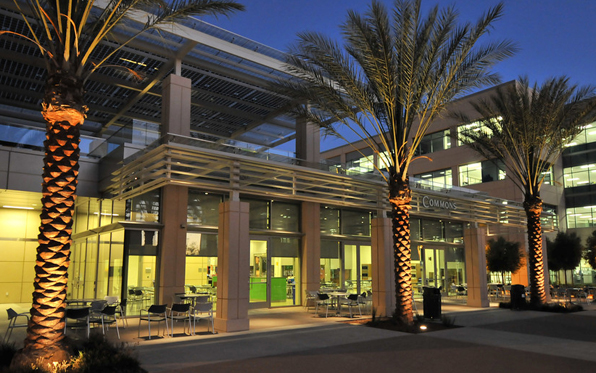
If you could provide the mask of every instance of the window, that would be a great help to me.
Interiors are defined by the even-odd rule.
[[[452,169],[443,169],[419,174],[415,174],[414,176],[420,184],[420,187],[434,189],[435,186],[441,189],[453,185],[452,180]]]
[[[543,176],[544,174],[544,179],[543,184],[550,185],[554,185],[554,170],[552,166],[548,169],[548,170],[541,173]]]
[[[499,180],[504,180],[506,175],[504,164],[500,161],[492,162],[494,161],[483,161],[470,164],[459,166],[459,185],[462,186],[477,184]]]
[[[207,226],[218,226],[219,212],[219,205],[222,201],[222,196],[194,190],[189,190],[188,194],[187,217],[187,222]]]
[[[568,228],[577,228],[592,227],[596,226],[596,206],[582,206],[584,207],[566,208],[566,214],[567,224]]]
[[[458,146],[462,146],[463,144],[461,140],[463,136],[462,134],[467,131],[472,131],[477,132],[481,131],[489,135],[489,136],[492,135],[492,130],[487,127],[479,121],[475,122],[458,126],[457,132],[458,136]],[[500,116],[497,120],[501,120]]]
[[[359,151],[349,152],[351,153],[346,154],[346,175],[356,175],[360,174],[367,173],[374,171],[374,161],[373,152],[371,148],[366,148]]]
[[[596,164],[583,164],[585,165],[564,168],[564,187],[566,188],[582,186],[587,185],[596,184]]]
[[[596,122],[587,125],[583,127],[583,129],[578,136],[565,146],[569,147],[586,143],[591,143],[596,142]]]
[[[427,154],[451,148],[450,130],[444,130],[436,133],[425,135],[422,139],[419,146],[416,150],[415,155],[420,155]]]

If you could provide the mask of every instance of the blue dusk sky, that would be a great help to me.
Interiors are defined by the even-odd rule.
[[[572,83],[582,85],[596,85],[596,1],[590,0],[504,0],[504,14],[494,25],[493,30],[483,41],[508,39],[515,42],[520,50],[512,57],[498,64],[494,70],[500,74],[503,82],[513,80],[522,75],[527,75],[531,81],[540,83],[553,76],[567,75]],[[297,39],[296,34],[302,31],[317,31],[340,41],[339,25],[345,20],[348,8],[364,13],[370,4],[370,0],[237,0],[246,6],[246,11],[235,14],[230,17],[203,18],[208,22],[253,40],[286,52],[289,45]],[[423,7],[427,10],[438,3],[442,7],[454,5],[460,14],[460,21],[474,22],[491,7],[496,5],[499,1],[485,0],[423,0]],[[327,141],[321,147],[327,149],[345,144],[342,141]],[[381,0],[389,7],[393,6],[393,0]]]

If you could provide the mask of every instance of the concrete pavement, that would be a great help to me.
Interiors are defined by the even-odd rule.
[[[346,323],[347,318],[317,317],[301,308],[250,311],[251,330],[245,332],[212,334],[208,333],[204,324],[198,329],[198,336],[183,336],[181,324],[175,328],[175,336],[149,340],[137,337],[138,323],[133,317],[126,329],[122,330],[122,341],[133,347],[144,368],[151,372],[310,372],[412,372],[589,372],[596,371],[596,304],[584,305],[587,311],[570,314],[560,314],[529,311],[514,311],[496,308],[480,309],[456,305],[443,305],[443,313],[455,318],[455,324],[462,327],[414,335]],[[109,330],[109,339],[117,341],[114,330]],[[143,324],[142,333],[148,330]]]

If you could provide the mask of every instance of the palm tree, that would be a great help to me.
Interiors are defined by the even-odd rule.
[[[387,183],[394,239],[396,302],[396,317],[407,324],[413,322],[412,303],[410,234],[409,212],[411,205],[411,192],[408,176],[408,169],[415,156],[415,151],[433,120],[442,113],[446,105],[455,98],[479,87],[496,83],[499,77],[489,71],[495,63],[511,55],[516,48],[509,42],[492,43],[476,48],[478,41],[502,14],[502,3],[491,9],[474,24],[466,23],[459,26],[457,11],[452,6],[441,10],[436,5],[423,19],[420,0],[397,0],[391,14],[383,5],[375,0],[363,16],[351,10],[342,28],[344,47],[318,33],[301,33],[288,61],[288,70],[301,79],[284,85],[290,96],[301,98],[306,104],[297,109],[298,113],[341,138],[341,124],[356,133],[379,158],[384,166],[376,168]]]
[[[500,87],[493,97],[471,104],[481,117],[480,124],[485,129],[477,131],[469,130],[461,134],[462,141],[487,159],[501,162],[505,165],[507,176],[520,188],[524,195],[523,204],[527,218],[530,275],[531,303],[540,304],[546,302],[545,271],[543,262],[542,231],[540,218],[542,211],[542,200],[539,194],[546,174],[561,153],[565,144],[571,141],[581,130],[581,126],[593,117],[596,100],[587,100],[594,96],[594,88],[570,86],[566,77],[548,79],[540,88],[535,83],[531,88],[527,78],[521,78],[518,83]],[[470,122],[469,118],[464,115],[459,115],[464,122]]]
[[[84,97],[84,83],[97,69],[102,67],[111,56],[133,39],[145,31],[161,24],[174,22],[189,15],[211,15],[226,14],[245,9],[241,4],[225,0],[111,0],[103,2],[101,8],[95,7],[95,1],[59,0],[53,1],[31,0],[24,1],[13,0],[28,27],[31,35],[18,35],[35,43],[39,47],[48,73],[42,105],[42,113],[47,125],[47,135],[44,143],[46,154],[43,171],[41,224],[39,233],[31,318],[23,352],[20,356],[27,358],[43,357],[55,361],[63,360],[65,349],[63,345],[64,313],[72,227],[72,221],[79,163],[79,130],[84,120],[87,109]],[[138,33],[115,49],[102,60],[93,60],[93,52],[100,44],[125,18],[130,10],[143,9],[152,11]],[[19,3],[28,5],[25,12]]]

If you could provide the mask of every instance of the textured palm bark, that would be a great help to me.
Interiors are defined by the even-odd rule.
[[[409,179],[403,180],[397,175],[392,178],[390,186],[389,199],[391,206],[394,252],[396,306],[395,315],[401,322],[407,324],[413,323],[411,271],[410,221],[409,212],[411,208],[411,190],[409,186]]]
[[[49,78],[47,82],[42,114],[46,122],[45,156],[43,169],[41,222],[39,230],[32,307],[24,348],[19,359],[41,359],[46,362],[61,361],[68,357],[70,353],[64,343],[64,324],[66,291],[67,287],[73,217],[79,162],[80,127],[84,120],[86,108],[82,103],[83,91],[81,82],[68,75],[58,72]]]
[[[545,273],[543,257],[542,238],[542,233],[540,217],[542,210],[542,201],[540,197],[527,197],[524,203],[527,219],[527,225],[529,249],[530,281],[530,292],[531,290],[530,302],[536,305],[541,304],[546,302],[545,282]]]

